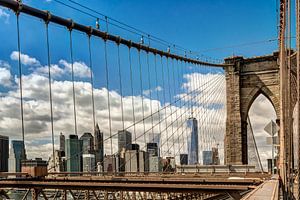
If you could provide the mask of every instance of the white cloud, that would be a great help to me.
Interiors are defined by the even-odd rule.
[[[22,64],[31,67],[30,69],[32,69],[34,73],[42,75],[48,75],[48,67],[47,65],[43,66],[41,66],[40,61],[37,59],[26,54],[21,53],[20,57],[21,61]],[[71,74],[72,70],[72,64],[68,62],[65,60],[61,59],[60,61],[59,59],[59,64],[51,64],[51,76],[54,78],[62,77],[62,76],[67,74]],[[85,63],[80,61],[73,62],[73,66],[74,76],[80,78],[86,78],[90,77],[90,69]],[[18,61],[19,59],[19,52],[17,51],[13,51],[10,56],[11,60]]]
[[[12,84],[12,76],[10,70],[10,66],[7,62],[0,60],[0,85],[4,86],[5,87],[10,87]]]
[[[65,74],[65,70],[61,68],[57,65],[56,64],[52,64],[50,68],[50,72],[53,79],[54,78],[60,77]],[[48,66],[42,66],[44,67],[37,68],[35,71],[36,73],[46,75],[48,76],[49,71]]]
[[[9,20],[10,14],[5,11],[4,9],[0,8],[0,19],[3,19],[6,24],[10,23],[9,22]]]
[[[3,68],[0,67],[0,85],[7,87],[11,86],[12,82],[11,81],[12,77],[11,73],[9,69]]]
[[[90,77],[90,68],[83,62],[74,62],[73,64],[74,76],[76,76],[80,78]],[[71,63],[68,63],[68,62],[64,60],[60,60],[59,63],[60,64],[64,66],[66,71],[70,73],[72,72],[72,67]]]
[[[35,58],[31,57],[28,55],[21,53],[20,58],[22,64],[28,66],[39,66],[40,64],[40,62]],[[13,51],[10,56],[11,59],[17,61],[19,60],[19,52],[17,51]]]
[[[157,88],[145,90],[143,91],[143,95],[148,96],[150,95],[150,91],[152,95],[153,92],[161,91],[164,89],[160,86],[155,87]]]

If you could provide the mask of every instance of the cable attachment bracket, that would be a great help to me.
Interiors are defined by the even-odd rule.
[[[18,6],[16,10],[15,9],[15,13],[18,17],[20,13],[23,8],[23,4],[21,0],[19,0],[18,2],[17,0]]]
[[[70,30],[68,31],[72,31],[74,27],[74,21],[71,19],[69,19],[69,23],[70,22],[69,26],[66,27]]]
[[[103,40],[106,42],[108,40],[109,36],[108,32],[104,32],[104,35]]]
[[[89,30],[87,32],[88,37],[92,37],[91,36],[93,32],[93,29],[90,25],[88,28]]]
[[[129,49],[132,47],[132,42],[133,41],[129,40],[127,45]]]
[[[47,13],[47,15],[45,19],[44,20],[46,25],[48,25],[50,22],[52,16],[50,12],[51,11],[46,11]]]
[[[121,37],[119,36],[117,36],[116,43],[118,45],[120,45],[121,41]]]

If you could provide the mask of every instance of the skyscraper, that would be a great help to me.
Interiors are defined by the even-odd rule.
[[[82,139],[82,155],[83,171],[86,172],[95,171],[96,167],[95,163],[95,159],[94,142],[94,138],[91,133],[87,133],[86,131],[80,138],[81,141]]]
[[[69,172],[77,172],[81,171],[82,164],[81,160],[82,152],[82,140],[79,140],[77,135],[70,135],[68,139],[67,138],[65,148],[66,152],[67,168],[68,173]]]
[[[11,143],[11,147],[9,157],[9,172],[21,172],[21,162],[22,160],[26,160],[26,155],[25,151],[24,142],[22,141],[16,140],[12,140]]]
[[[59,149],[62,153],[62,156],[66,155],[65,154],[65,136],[61,133],[60,132],[59,144],[60,144]]]
[[[190,129],[191,133],[190,132],[190,137],[188,141],[188,163],[191,164],[197,164],[199,161],[198,156],[199,152],[198,143],[198,126],[197,119],[193,117],[192,117],[188,119],[187,124],[187,125]]]
[[[7,172],[8,170],[8,165],[9,149],[9,138],[6,136],[1,136],[0,134],[0,172]]]
[[[86,133],[83,134],[80,138],[81,141],[82,139],[82,153],[85,154],[94,154],[94,138],[91,133],[86,132]]]
[[[123,130],[122,131],[118,131],[118,149],[119,153],[123,148],[126,150],[132,149],[131,148],[132,139],[132,135],[129,131]]]
[[[102,166],[103,166],[104,149],[103,144],[103,132],[100,131],[98,124],[96,124],[94,135],[94,142],[95,148],[94,146],[95,156],[95,163],[97,164],[99,161]]]

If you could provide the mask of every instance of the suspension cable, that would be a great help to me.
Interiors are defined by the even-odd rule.
[[[93,123],[93,130],[95,133],[96,124],[95,109],[94,92],[94,88],[93,71],[92,55],[91,46],[91,36],[92,35],[88,34],[88,41],[89,57],[90,73],[91,92],[92,109]]]
[[[166,104],[166,93],[165,95],[166,91],[164,77],[164,67],[163,63],[162,56],[160,56],[162,73],[162,78],[163,92],[164,90],[163,94],[163,98],[164,104]],[[165,125],[167,128],[168,124],[168,123],[166,119],[167,113],[167,108],[165,105],[164,109],[164,116],[165,114],[163,121],[165,121]],[[168,130],[166,129],[167,145],[167,149],[169,149],[168,133]],[[168,156],[169,154],[169,152],[165,152],[167,153]]]
[[[138,62],[140,74],[140,82],[141,98],[142,110],[142,114],[143,120],[142,118],[143,127],[144,139],[145,145],[146,143],[147,139],[146,141],[145,128],[145,116],[144,105],[143,90],[143,84],[142,69],[141,59],[140,50],[138,50]]]
[[[160,103],[159,99],[160,97],[158,88],[156,91],[157,99],[157,107],[158,111],[156,112],[158,116],[159,126],[159,142],[158,147],[161,154],[162,152],[162,148],[160,142],[161,144],[161,137],[162,133],[161,130],[162,132],[161,125],[161,118],[160,107]],[[156,87],[159,87],[158,78],[157,61],[157,56],[155,53],[154,58],[154,63],[155,67],[154,65],[155,71],[155,83]],[[159,154],[158,156],[160,156]]]
[[[179,95],[180,93],[180,89],[182,85],[182,75],[183,75],[182,73],[180,77],[180,74],[182,71],[178,60],[176,60],[177,68],[176,66],[177,72],[177,88],[179,88]],[[183,124],[185,120],[184,120],[182,112],[183,112],[182,99],[180,99],[179,102],[179,107],[181,120],[181,124]],[[181,125],[181,134],[183,146],[183,152],[185,152],[185,147],[187,148],[187,146],[185,146],[184,145],[186,141],[184,135],[184,129]],[[178,127],[180,126],[178,125],[177,125]],[[180,140],[180,138],[177,139]],[[180,143],[179,140],[178,143]],[[181,162],[181,159],[180,160]]]
[[[72,30],[70,27],[69,31],[70,45],[69,47],[70,49],[71,68],[72,85],[72,92],[73,102],[73,106],[74,122],[75,134],[78,135],[77,126],[76,109],[76,99],[75,88],[74,71],[74,66],[73,53],[72,36]]]
[[[171,97],[171,91],[170,76],[169,61],[168,57],[167,60],[167,79],[168,83],[169,99],[170,103],[172,102]],[[173,154],[175,160],[175,144],[174,137],[172,137],[173,149]],[[172,106],[169,107],[171,114],[171,120],[173,123],[173,118],[172,114],[173,116]],[[171,127],[171,131],[173,134],[173,124]]]
[[[151,117],[152,133],[152,138],[154,141],[154,137],[153,122],[154,124],[153,119],[153,113],[152,98],[151,80],[150,79],[150,67],[149,58],[149,54],[148,51],[146,55],[147,57],[147,65],[148,79],[148,83],[149,87],[148,88],[149,92],[150,106]],[[149,142],[151,142],[150,140]],[[152,142],[154,142],[153,140]],[[150,45],[150,42],[149,43]]]
[[[120,95],[121,111],[122,128],[123,132],[125,130],[124,117],[124,112],[123,97],[123,93],[122,78],[121,67],[120,52],[120,46],[121,45],[117,44],[118,58],[118,63],[119,79]]]
[[[136,130],[136,125],[135,108],[134,94],[133,81],[133,75],[132,64],[131,53],[131,49],[129,46],[128,51],[129,60],[130,76],[130,81],[132,101],[132,105],[133,111],[132,109],[133,124],[134,134],[135,140],[135,144],[137,139]]]
[[[18,54],[18,62],[19,76],[19,80],[20,98],[20,103],[21,121],[21,125],[22,137],[23,147],[24,151],[22,152],[24,157],[22,158],[24,159],[26,158],[25,147],[25,135],[24,118],[24,114],[23,99],[23,95],[22,78],[22,71],[21,54],[21,50],[20,37],[20,33],[19,16],[19,12],[16,12],[17,28],[17,36]]]
[[[53,113],[53,107],[52,90],[52,86],[51,69],[50,51],[49,38],[49,30],[48,23],[46,20],[45,24],[46,30],[46,38],[47,52],[48,70],[49,89],[49,93],[50,111],[50,115],[51,127],[52,145],[53,160],[54,166],[54,171],[56,171],[56,162],[55,155],[54,138],[54,130]]]
[[[110,142],[111,146],[110,147],[110,153],[112,156],[113,152],[112,137],[112,132],[111,115],[111,108],[110,101],[109,80],[108,62],[107,53],[107,40],[104,40],[104,44],[105,58],[105,70],[106,80],[107,96],[108,115],[109,126]]]

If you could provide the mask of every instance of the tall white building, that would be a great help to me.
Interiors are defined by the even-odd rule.
[[[199,162],[199,151],[198,134],[198,123],[196,118],[192,117],[190,118],[189,118],[187,122],[187,126],[189,127],[190,131],[190,136],[188,140],[188,163],[189,165],[198,164]]]

